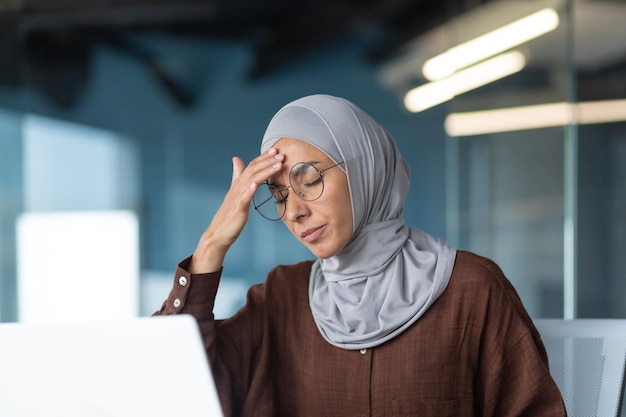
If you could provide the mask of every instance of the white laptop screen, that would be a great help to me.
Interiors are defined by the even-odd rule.
[[[143,318],[119,321],[17,324],[0,324],[0,416],[5,417],[79,417],[141,417],[183,416],[222,417],[222,413],[212,377],[197,325],[193,317],[181,315]]]

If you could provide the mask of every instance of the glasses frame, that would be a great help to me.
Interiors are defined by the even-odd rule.
[[[318,200],[323,194],[325,187],[324,177],[323,174],[327,171],[344,163],[344,160],[322,170],[318,169],[313,162],[306,162],[299,162],[293,165],[289,173],[289,185],[280,189],[266,180],[260,184],[269,187],[273,187],[283,196],[285,191],[290,189],[294,190],[294,194],[300,198],[301,200],[310,202]],[[291,181],[292,174],[295,168],[302,165],[309,165],[319,173],[322,183],[322,189],[319,195],[313,199],[305,199],[300,193],[296,192]],[[271,196],[262,201],[258,205],[253,195],[253,205],[256,212],[264,218],[271,221],[277,221],[282,219],[286,212],[286,206],[288,198],[284,197],[283,213],[277,218],[271,218],[264,215],[259,209],[259,208],[272,200],[276,199],[272,196]]]

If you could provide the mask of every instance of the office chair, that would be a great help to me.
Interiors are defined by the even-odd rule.
[[[577,319],[573,320],[551,319],[533,319],[547,350],[551,373],[562,394],[569,417],[626,417],[626,412],[623,408],[624,398],[624,381],[626,373],[626,319]]]

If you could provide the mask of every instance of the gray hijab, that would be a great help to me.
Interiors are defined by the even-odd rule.
[[[420,318],[445,290],[453,268],[456,249],[418,229],[405,226],[402,210],[409,187],[409,169],[390,134],[362,110],[347,100],[327,95],[312,95],[291,102],[278,111],[270,122],[263,139],[261,151],[265,151],[282,137],[302,140],[320,149],[336,162],[344,161],[342,168],[347,174],[353,213],[353,235],[347,246],[331,258],[315,260],[311,272],[309,286],[310,307],[318,329],[329,343],[345,349],[359,349],[377,346],[400,334]]]

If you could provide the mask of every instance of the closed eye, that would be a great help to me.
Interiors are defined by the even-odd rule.
[[[322,176],[318,176],[317,178],[312,181],[308,182],[304,184],[302,184],[306,187],[311,187],[317,185],[322,182]]]

